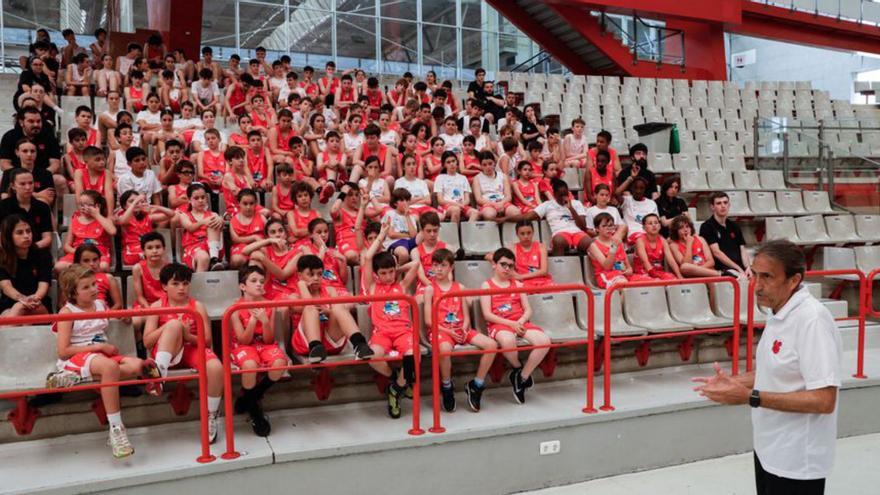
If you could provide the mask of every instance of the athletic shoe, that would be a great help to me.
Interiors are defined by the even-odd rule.
[[[251,406],[248,412],[252,428],[255,434],[260,437],[268,437],[271,431],[271,425],[267,416],[258,402],[254,402]]]
[[[327,183],[322,189],[319,198],[319,203],[326,204],[332,196],[335,191],[335,186],[331,183]]]
[[[484,388],[485,387],[478,387],[473,379],[466,384],[465,390],[467,398],[468,404],[472,411],[476,412],[480,412],[481,402],[481,398]]]
[[[412,400],[414,396],[413,385],[409,383],[408,382],[403,392],[404,397],[408,399]]]
[[[155,362],[151,359],[147,359],[143,361],[142,370],[142,378],[153,379],[161,378],[161,374]],[[158,397],[161,396],[163,389],[163,382],[150,382],[145,384],[145,389],[148,394],[154,397]]]
[[[523,404],[525,401],[525,390],[523,386],[523,382],[521,374],[521,368],[518,368],[511,371],[509,375],[509,379],[511,383],[515,400],[519,404]]]
[[[528,379],[521,381],[522,388],[525,389],[531,388],[534,384],[533,375],[530,375]],[[520,379],[523,380],[521,379],[521,375],[520,374]]]
[[[209,443],[212,444],[216,441],[218,434],[219,427],[218,420],[218,412],[209,412],[208,419],[208,433]]]
[[[391,418],[396,419],[401,418],[400,394],[397,390],[394,383],[389,383],[386,392],[388,409],[388,413]]]
[[[248,390],[245,393],[237,398],[234,403],[234,410],[235,414],[242,414],[249,410],[250,405],[249,400],[250,395]]]
[[[374,352],[366,342],[363,342],[354,346],[354,350],[356,359],[363,360],[367,360],[373,358]]]
[[[127,457],[134,454],[134,449],[130,443],[123,425],[116,425],[110,427],[109,441],[112,451],[113,457],[119,459]]]
[[[83,381],[80,375],[68,370],[60,370],[47,375],[46,384],[46,388],[66,388],[75,386]]]
[[[454,391],[454,384],[451,383],[449,387],[441,386],[441,390],[443,407],[446,412],[454,412],[456,408],[456,401]]]
[[[308,361],[313,364],[321,362],[327,358],[327,352],[323,344],[319,343],[313,347],[309,350]]]
[[[220,271],[225,270],[227,266],[225,262],[222,261],[217,258],[211,258],[209,264],[209,271]]]

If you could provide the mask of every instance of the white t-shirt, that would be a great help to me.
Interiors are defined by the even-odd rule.
[[[146,197],[148,201],[156,193],[160,192],[161,186],[153,171],[150,168],[146,169],[141,177],[137,177],[130,172],[117,178],[117,192],[120,195],[129,190],[134,190]]]
[[[376,199],[381,198],[385,190],[384,187],[385,181],[381,179],[378,179],[373,182],[369,191],[368,192],[370,199]],[[367,185],[367,178],[361,178],[358,183],[359,188],[363,191],[366,191]]]
[[[458,133],[451,135],[443,133],[438,136],[442,138],[445,144],[445,151],[452,151],[456,153],[460,153],[462,148],[462,144],[464,136],[460,133]]]
[[[115,151],[114,167],[113,174],[118,178],[130,174],[131,170],[126,157],[126,152],[120,148]],[[133,142],[132,146],[135,146]]]
[[[626,195],[623,200],[623,204],[621,209],[623,216],[628,228],[628,235],[635,233],[644,232],[642,221],[645,216],[651,213],[658,214],[657,204],[652,200],[645,197],[642,201],[635,201],[631,195]]]
[[[619,212],[616,207],[607,206],[603,209],[595,205],[588,208],[585,220],[588,229],[594,229],[594,218],[601,213],[608,213],[613,217],[615,225],[621,225],[623,222]]]
[[[389,209],[383,214],[382,223],[384,223],[386,219],[390,219],[390,226],[391,230],[397,233],[408,234],[409,231],[407,225],[406,216],[399,213],[394,209]],[[387,235],[382,247],[387,248],[392,244],[401,239],[392,239]],[[417,218],[414,214],[410,214],[409,216],[414,226],[417,225]]]
[[[388,130],[380,133],[379,142],[384,145],[389,146],[396,146],[398,135],[394,130]]]
[[[481,172],[475,176],[475,180],[479,181],[481,191],[483,198],[493,202],[500,202],[504,201],[504,176],[497,171],[494,177],[490,177]]]
[[[287,86],[286,77],[272,77],[268,79],[269,88],[272,90],[279,90],[279,91],[283,88]]]
[[[403,177],[396,179],[394,185],[394,189],[403,188],[410,192],[414,201],[429,196],[430,192],[427,186],[427,182],[422,179],[416,178],[411,181]]]
[[[783,393],[841,386],[841,361],[842,347],[840,333],[829,310],[803,287],[792,295],[779,312],[767,318],[766,325],[756,350],[756,371],[754,388],[760,391]],[[751,412],[754,449],[765,471],[777,476],[800,480],[825,478],[829,475],[834,462],[837,434],[838,402],[832,414],[790,413],[755,407]]]
[[[203,86],[200,81],[194,81],[191,85],[191,94],[195,95],[202,103],[210,102],[215,95],[219,97],[220,92],[217,82],[212,80],[207,87]]]
[[[471,188],[467,178],[461,174],[457,174],[453,176],[444,173],[439,175],[434,182],[434,191],[445,200],[449,201],[453,201],[461,203],[464,201],[464,193],[471,193]]]
[[[278,102],[286,104],[290,94],[294,93],[298,94],[302,97],[306,97],[305,89],[298,87],[298,86],[292,89],[287,85],[285,80],[285,84],[280,88],[278,98]]]
[[[553,236],[559,233],[577,233],[582,231],[577,225],[568,207],[561,205],[554,199],[542,203],[533,210],[540,218],[547,220]],[[580,216],[586,216],[586,209],[580,201],[572,199],[571,203],[576,213]]]
[[[198,142],[203,148],[205,145],[205,129],[199,129],[194,132],[191,141],[194,143]],[[221,145],[225,145],[227,142],[227,137],[224,131],[219,131],[220,135],[220,139]]]
[[[143,122],[147,124],[156,125],[161,125],[161,115],[158,111],[154,113],[146,109],[139,112],[136,116],[135,121],[138,123]]]
[[[196,117],[192,117],[188,119],[179,118],[175,118],[172,126],[174,130],[181,130],[197,128],[202,126],[202,122],[200,118]]]
[[[358,148],[362,146],[365,141],[364,135],[360,133],[354,136],[346,132],[343,136],[344,147],[347,152],[354,153]]]

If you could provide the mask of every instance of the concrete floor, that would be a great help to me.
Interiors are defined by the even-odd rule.
[[[740,495],[755,494],[752,452],[665,468],[595,480],[571,485],[527,492],[532,495],[631,495],[665,493],[680,495],[700,494],[727,495]],[[880,462],[880,433],[847,438],[838,440],[835,468],[826,486],[826,495],[861,495],[876,494],[880,485],[880,470],[875,469]]]

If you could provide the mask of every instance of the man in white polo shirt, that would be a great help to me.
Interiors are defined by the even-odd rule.
[[[758,304],[773,309],[757,347],[755,372],[732,377],[724,374],[716,362],[714,376],[694,379],[702,385],[695,389],[710,400],[727,405],[749,404],[753,408],[752,416],[757,495],[797,494],[808,495],[824,493],[825,480],[833,466],[837,434],[837,398],[842,376],[840,367],[842,346],[839,332],[830,312],[801,285],[805,270],[805,258],[800,248],[786,240],[775,240],[760,246],[751,268],[756,281],[755,292]]]

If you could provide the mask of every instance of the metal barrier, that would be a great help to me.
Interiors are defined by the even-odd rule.
[[[840,269],[836,270],[814,270],[805,272],[804,280],[811,277],[825,277],[845,275],[852,275],[859,278],[859,293],[858,316],[837,318],[836,321],[859,320],[857,355],[857,369],[853,377],[861,379],[868,378],[864,373],[865,336],[866,314],[871,310],[870,293],[871,295],[870,276],[866,277],[864,273],[856,269]],[[754,368],[754,330],[756,326],[764,326],[754,321],[755,296],[755,278],[749,280],[748,291],[748,306],[746,338],[747,345],[746,370],[750,373]],[[871,273],[875,277],[880,275],[880,268]]]
[[[104,319],[175,314],[188,314],[196,323],[198,355],[199,353],[198,375],[190,375],[150,379],[129,380],[107,383],[92,383],[66,388],[46,388],[0,393],[0,400],[18,399],[18,406],[10,415],[17,415],[19,420],[25,419],[21,415],[28,415],[25,397],[53,393],[66,393],[100,389],[106,387],[143,384],[157,382],[179,382],[197,378],[199,387],[201,454],[196,460],[201,463],[208,463],[217,459],[210,452],[208,433],[207,381],[205,351],[205,328],[200,314],[194,309],[187,307],[163,307],[122,310],[114,310],[90,313],[75,313],[36,315],[13,317],[0,317],[0,326],[44,324],[48,322],[75,321],[95,319]]]
[[[873,318],[880,318],[880,310],[875,310],[873,303],[873,283],[876,278],[880,277],[880,268],[871,271],[866,277],[865,284],[866,289],[865,291],[864,306],[866,314],[866,317],[869,316]]]
[[[587,301],[587,338],[583,340],[555,343],[544,345],[517,346],[516,351],[543,348],[549,349],[587,345],[587,373],[586,406],[581,410],[585,413],[597,413],[593,405],[594,357],[594,297],[591,289],[581,284],[568,284],[566,285],[554,285],[542,288],[528,287],[515,287],[492,289],[470,289],[447,292],[434,299],[431,306],[432,316],[431,334],[432,370],[433,424],[429,431],[433,433],[442,433],[446,429],[441,425],[440,416],[440,389],[439,362],[440,358],[469,355],[496,354],[512,351],[511,349],[499,348],[492,350],[475,350],[441,353],[439,347],[439,320],[438,316],[439,304],[442,300],[453,297],[470,297],[506,294],[533,294],[580,291],[586,293]]]
[[[224,313],[221,320],[222,359],[224,370],[224,398],[226,441],[226,451],[221,457],[228,460],[238,458],[241,454],[235,450],[234,433],[234,415],[232,385],[232,374],[268,372],[268,371],[330,368],[353,365],[363,365],[372,362],[401,360],[402,356],[375,358],[368,360],[351,360],[310,364],[294,364],[278,367],[264,367],[246,370],[232,370],[230,342],[230,319],[235,312],[242,310],[303,306],[396,300],[406,300],[412,309],[413,343],[413,356],[415,368],[415,381],[413,385],[413,419],[412,428],[407,431],[411,435],[420,435],[425,432],[420,427],[420,332],[419,307],[414,297],[406,294],[379,294],[369,295],[288,300],[237,302],[228,307]]]
[[[604,411],[613,411],[615,407],[611,406],[611,344],[617,342],[640,341],[690,336],[712,333],[717,333],[721,330],[727,331],[728,327],[723,327],[674,332],[655,333],[646,335],[619,337],[612,337],[611,332],[611,318],[610,320],[612,294],[616,291],[632,288],[659,287],[723,282],[733,284],[734,290],[733,313],[733,324],[730,328],[733,333],[733,343],[731,347],[732,363],[732,374],[737,376],[740,333],[740,288],[736,278],[730,277],[705,277],[698,278],[636,282],[628,282],[616,284],[606,290],[604,305],[605,317],[603,333],[604,359],[604,404],[599,408]]]

